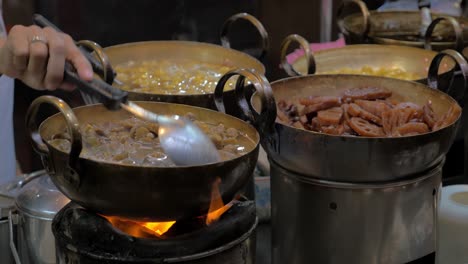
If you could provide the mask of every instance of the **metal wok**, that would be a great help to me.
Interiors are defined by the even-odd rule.
[[[446,49],[455,49],[460,52],[464,47],[468,45],[468,20],[465,18],[432,13],[432,22],[427,29],[424,38],[419,37],[421,25],[421,13],[418,11],[369,11],[364,2],[357,0],[349,0],[343,2],[339,8],[338,13],[338,26],[345,37],[347,44],[361,44],[368,43],[394,45],[400,45],[431,49],[439,51]],[[351,5],[355,5],[359,7],[360,13],[351,14],[346,16],[341,15],[345,12],[345,8]],[[438,41],[430,41],[435,37]]]
[[[435,166],[441,162],[454,140],[460,119],[448,126],[430,133],[407,137],[379,138],[335,136],[299,129],[275,121],[277,112],[275,100],[285,99],[289,100],[312,95],[338,95],[347,89],[355,87],[382,87],[392,91],[395,99],[413,102],[422,105],[431,100],[435,111],[439,116],[447,111],[452,106],[458,106],[457,102],[447,94],[419,83],[388,78],[358,75],[312,75],[282,79],[269,84],[266,79],[248,71],[232,71],[223,76],[217,87],[218,102],[222,102],[220,91],[227,80],[234,75],[240,75],[248,78],[254,83],[257,90],[249,102],[243,98],[238,99],[243,110],[243,117],[251,121],[260,132],[263,146],[271,159],[286,169],[309,177],[344,182],[384,182],[405,178]],[[448,55],[457,60],[465,74],[468,72],[468,66],[461,55],[453,51],[446,51],[437,55],[429,71],[429,85],[433,88],[437,87],[436,73],[443,56]],[[237,86],[238,94],[241,94],[242,86]],[[462,98],[459,91],[455,93],[457,98]]]
[[[429,67],[437,52],[412,47],[392,45],[379,45],[365,44],[349,45],[341,48],[337,48],[318,51],[313,53],[310,51],[308,41],[299,35],[290,35],[283,41],[281,49],[281,60],[283,68],[289,76],[294,76],[312,74],[321,74],[325,72],[335,71],[347,68],[355,70],[359,70],[366,66],[373,68],[388,68],[397,67],[418,77],[412,81],[423,83],[427,83],[427,78]],[[300,57],[290,65],[286,59],[288,48],[293,42],[297,42],[305,52],[303,56]],[[439,75],[442,75],[444,81],[448,81],[452,75],[447,73],[456,66],[451,59],[444,59],[439,68]]]
[[[100,104],[84,106],[72,109],[60,99],[49,96],[44,96],[35,100],[29,108],[26,120],[34,148],[41,156],[44,166],[56,186],[71,200],[86,208],[105,215],[123,217],[143,221],[168,221],[203,215],[208,212],[212,195],[212,187],[217,178],[221,179],[219,190],[225,204],[231,201],[248,181],[252,174],[258,157],[259,135],[254,128],[243,121],[231,116],[207,109],[177,104],[150,102],[136,102],[141,106],[157,113],[183,115],[191,111],[201,121],[221,123],[239,130],[246,134],[249,139],[245,144],[247,153],[239,157],[219,163],[188,167],[143,167],[94,161],[80,157],[82,145],[79,123],[121,120],[130,116],[124,111],[109,111]],[[46,142],[51,136],[63,130],[67,128],[71,138],[72,145],[70,153],[63,153]],[[40,106],[45,104],[52,105],[61,112],[48,118],[38,127],[35,119]]]
[[[102,48],[98,44],[87,41],[78,43],[94,51],[106,71],[102,72],[101,77],[111,84],[120,87],[118,83],[113,83],[112,66],[131,61],[150,60],[175,60],[182,59],[213,64],[222,65],[228,61],[233,68],[245,68],[250,69],[261,74],[265,74],[265,69],[262,63],[255,58],[245,53],[232,49],[227,35],[231,26],[236,20],[245,19],[255,26],[260,35],[261,41],[261,52],[259,59],[264,57],[269,47],[269,41],[267,33],[261,22],[251,15],[244,13],[240,13],[229,18],[225,23],[221,32],[221,41],[223,46],[205,43],[190,41],[150,41],[129,43]],[[213,100],[213,93],[201,94],[164,94],[128,91],[130,100],[139,101],[155,101],[184,104],[207,108],[216,110]],[[225,91],[226,105],[234,105],[234,90]],[[84,97],[86,103],[97,103],[90,98]]]

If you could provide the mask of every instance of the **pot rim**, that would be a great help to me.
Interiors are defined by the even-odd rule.
[[[248,138],[253,141],[254,146],[247,152],[243,154],[232,159],[227,160],[219,162],[188,166],[163,167],[151,166],[141,166],[129,164],[124,164],[116,162],[101,161],[88,158],[84,158],[79,155],[79,160],[83,160],[92,164],[96,164],[108,166],[117,166],[122,168],[141,169],[149,170],[154,169],[160,170],[163,169],[168,169],[168,170],[176,168],[179,169],[187,169],[200,167],[213,166],[218,166],[222,164],[239,162],[238,160],[242,159],[254,152],[259,148],[260,142],[260,135],[256,129],[250,124],[234,116],[230,115],[224,114],[231,118],[235,119],[241,122],[255,132],[255,138]],[[38,130],[42,139],[42,132],[45,124],[53,118],[62,115],[60,112],[46,118],[40,125]],[[43,139],[48,148],[67,156],[70,154],[61,150],[49,144],[48,140]],[[180,104],[181,106],[191,108],[196,108],[201,109],[204,111],[208,111],[223,115],[223,113],[209,109],[195,106],[188,105],[184,105]],[[165,104],[166,105],[174,103],[170,103],[151,101],[132,101],[135,103]],[[97,104],[93,104],[85,105],[73,108],[72,110],[85,108],[89,108],[103,105],[99,103]]]

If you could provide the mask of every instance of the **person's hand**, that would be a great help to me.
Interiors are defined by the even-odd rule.
[[[51,28],[46,28],[42,29],[37,26],[30,26],[28,27],[17,25],[11,28],[8,37],[0,40],[0,73],[21,80],[27,85],[33,88],[43,90],[43,89],[52,90],[59,88],[68,89],[73,89],[73,85],[63,82],[65,61],[67,60],[73,64],[81,78],[87,80],[92,80],[93,74],[91,66],[87,59],[82,54],[70,36],[66,34],[58,32]]]

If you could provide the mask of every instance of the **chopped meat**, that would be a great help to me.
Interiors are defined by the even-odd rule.
[[[351,101],[353,101],[359,99],[372,100],[381,99],[385,99],[391,96],[393,92],[386,90],[388,89],[372,87],[367,87],[369,88],[358,88],[350,89],[346,90],[343,96],[343,98],[346,102]]]
[[[361,136],[374,137],[378,137],[383,136],[385,135],[382,128],[376,125],[372,124],[366,120],[358,117],[352,117],[349,123],[350,127],[357,133]]]
[[[278,104],[278,118],[289,125],[299,128],[334,135],[343,135],[377,137],[385,136],[390,137],[408,136],[431,132],[451,124],[459,118],[462,109],[457,105],[453,105],[445,115],[438,119],[434,113],[430,100],[426,105],[421,106],[412,102],[401,102],[389,97],[393,94],[386,89],[374,88],[363,88],[359,89],[352,89],[345,91],[342,98],[334,96],[313,96],[297,100],[293,108],[294,103],[282,100]]]
[[[423,113],[424,111],[423,118],[424,122],[431,128],[433,127],[436,121],[435,113],[434,112],[432,108],[432,102],[430,101],[424,105],[423,108]]]
[[[391,108],[386,102],[382,101],[375,101],[361,100],[357,100],[356,99],[355,104],[359,105],[361,108],[367,111],[380,118],[382,118],[383,111],[384,112],[390,110]]]
[[[333,108],[322,110],[317,113],[317,117],[320,123],[321,124],[326,126],[327,125],[338,125],[340,122],[342,118],[343,114],[343,109],[340,107],[333,107]]]
[[[406,136],[415,135],[426,133],[430,131],[428,126],[424,123],[407,123],[397,128],[398,135],[402,136]]]
[[[459,117],[461,113],[461,109],[457,104],[454,108],[454,106],[451,106],[448,112],[437,121],[434,125],[433,130],[436,130],[449,125],[455,122]]]
[[[356,117],[360,117],[364,119],[380,125],[382,124],[382,122],[381,118],[363,109],[358,105],[353,103],[352,102],[349,106],[348,110],[351,116]]]
[[[308,115],[308,114],[317,112],[321,110],[327,109],[333,107],[340,106],[341,104],[341,99],[340,97],[328,96],[321,96],[319,97],[308,98],[306,99],[300,100],[300,104],[304,105],[305,106],[302,111],[303,112],[299,115]]]
[[[320,103],[337,104],[337,105],[341,104],[341,99],[340,97],[332,96],[312,96],[314,97],[305,98],[301,98],[299,99],[299,103],[305,106],[314,105]]]

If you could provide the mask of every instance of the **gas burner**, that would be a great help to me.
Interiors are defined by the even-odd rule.
[[[52,228],[56,241],[57,259],[59,263],[149,263],[153,262],[162,263],[223,263],[242,264],[253,263],[255,253],[254,244],[249,239],[257,224],[257,220],[255,212],[255,205],[253,201],[233,201],[227,211],[223,213],[217,221],[208,225],[206,223],[206,217],[198,217],[177,221],[163,235],[156,235],[149,231],[144,232],[139,231],[140,237],[136,237],[121,231],[121,225],[127,221],[121,220],[115,226],[104,217],[83,208],[71,202],[60,211],[54,219]]]

